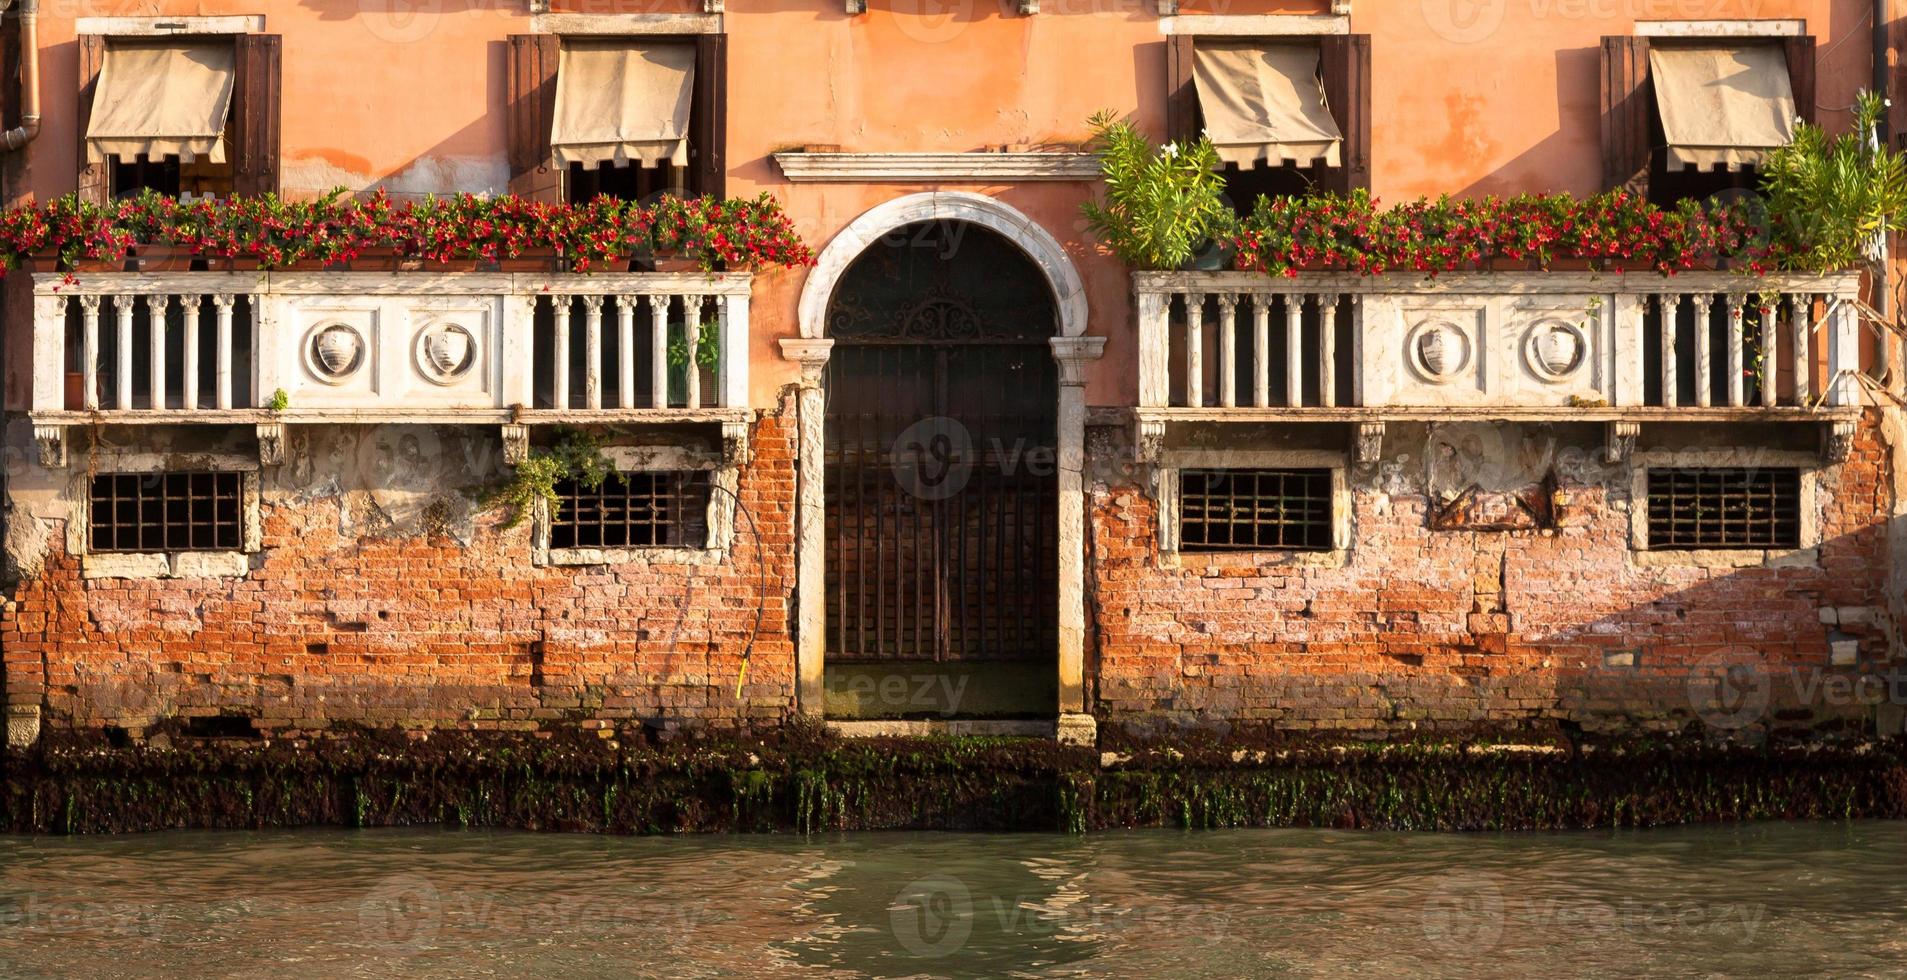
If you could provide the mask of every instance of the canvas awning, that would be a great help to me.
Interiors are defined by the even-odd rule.
[[[1223,161],[1247,168],[1263,162],[1274,167],[1288,160],[1306,166],[1318,161],[1330,166],[1339,166],[1341,134],[1326,105],[1322,85],[1318,77],[1319,49],[1313,44],[1240,44],[1218,43],[1195,46],[1194,79],[1207,133]]]
[[[696,52],[692,45],[581,42],[563,44],[559,62],[551,142],[553,161],[560,167],[573,163],[591,166],[607,162],[622,167],[634,161],[646,166],[668,162],[680,166],[688,164],[688,134]]]
[[[226,160],[223,136],[232,101],[235,68],[234,47],[229,40],[197,44],[108,44],[100,71],[86,136],[90,153],[97,159],[116,157],[129,163],[142,154],[152,161],[176,154],[183,163],[203,157],[217,164]]]
[[[1667,164],[1670,170],[1725,168],[1731,170],[1762,161],[1770,150],[1793,141],[1797,111],[1785,55],[1779,45],[1705,45],[1690,47],[1651,47],[1650,67],[1668,150]]]

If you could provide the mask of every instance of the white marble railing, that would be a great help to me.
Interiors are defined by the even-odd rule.
[[[34,277],[34,381],[32,407],[35,418],[98,413],[124,421],[205,419],[279,406],[299,419],[414,416],[483,421],[597,413],[681,416],[747,406],[749,276],[745,273],[642,274],[368,273],[336,272],[233,273],[199,272],[174,274],[88,273],[71,280],[43,274]]]
[[[1246,273],[1134,273],[1139,335],[1139,408],[1163,415],[1179,410],[1205,417],[1294,410],[1475,408],[1492,410],[1584,408],[1725,409],[1811,409],[1859,404],[1858,274],[1751,276],[1720,271],[1675,275],[1557,272],[1362,276],[1319,272],[1281,279]]]

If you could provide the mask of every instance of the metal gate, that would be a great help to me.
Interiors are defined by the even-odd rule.
[[[906,227],[864,253],[843,277],[831,304],[829,326],[836,343],[827,373],[827,546],[830,661],[928,661],[1033,660],[1053,657],[1057,641],[1057,551],[1055,426],[1056,372],[1048,340],[1053,335],[1054,309],[1044,278],[1010,242],[976,226],[936,223]]]

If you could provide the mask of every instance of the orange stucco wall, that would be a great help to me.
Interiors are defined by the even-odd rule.
[[[921,187],[896,184],[789,184],[769,157],[789,145],[830,144],[853,150],[967,150],[1006,144],[1078,141],[1089,113],[1106,106],[1131,113],[1156,131],[1163,120],[1164,36],[1152,0],[1046,0],[1035,17],[1015,14],[1012,0],[873,0],[866,15],[847,17],[839,0],[728,0],[725,27],[730,38],[729,187],[733,194],[777,193],[817,248],[863,210]],[[1373,35],[1373,191],[1383,199],[1546,190],[1593,191],[1598,179],[1597,38],[1630,32],[1636,19],[1803,18],[1820,41],[1818,93],[1822,123],[1843,126],[1852,94],[1869,76],[1866,0],[1356,0],[1350,29]],[[79,137],[74,129],[77,16],[264,14],[268,32],[284,35],[283,182],[288,195],[383,184],[400,193],[500,191],[505,181],[502,99],[505,37],[532,29],[525,3],[451,0],[322,0],[262,4],[160,0],[138,4],[45,3],[40,24],[46,125],[6,193],[15,200],[71,190]],[[1092,187],[1078,182],[966,188],[996,195],[1037,220],[1073,254],[1089,293],[1093,332],[1114,338],[1088,389],[1091,404],[1130,404],[1135,378],[1124,270],[1092,250],[1076,211]],[[755,304],[755,402],[764,406],[793,374],[773,342],[795,333],[795,308],[804,272],[763,276]],[[1326,7],[1296,0],[1191,0],[1187,14],[1319,13]],[[562,6],[583,13],[700,11],[696,0]]]

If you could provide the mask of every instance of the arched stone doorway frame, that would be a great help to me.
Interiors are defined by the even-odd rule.
[[[971,192],[926,192],[903,196],[870,209],[849,223],[821,251],[803,286],[798,309],[800,337],[781,340],[783,355],[801,366],[797,403],[800,466],[797,490],[797,604],[796,643],[799,710],[809,714],[822,714],[826,627],[825,582],[824,423],[825,401],[821,383],[834,342],[823,335],[828,305],[842,275],[867,247],[900,227],[927,221],[964,221],[992,230],[1014,244],[1042,271],[1053,293],[1060,332],[1050,342],[1058,366],[1057,447],[1058,584],[1058,734],[1075,740],[1092,737],[1083,684],[1084,634],[1084,521],[1083,468],[1085,364],[1102,356],[1106,338],[1086,336],[1088,308],[1082,280],[1059,241],[1026,214],[996,199]]]

